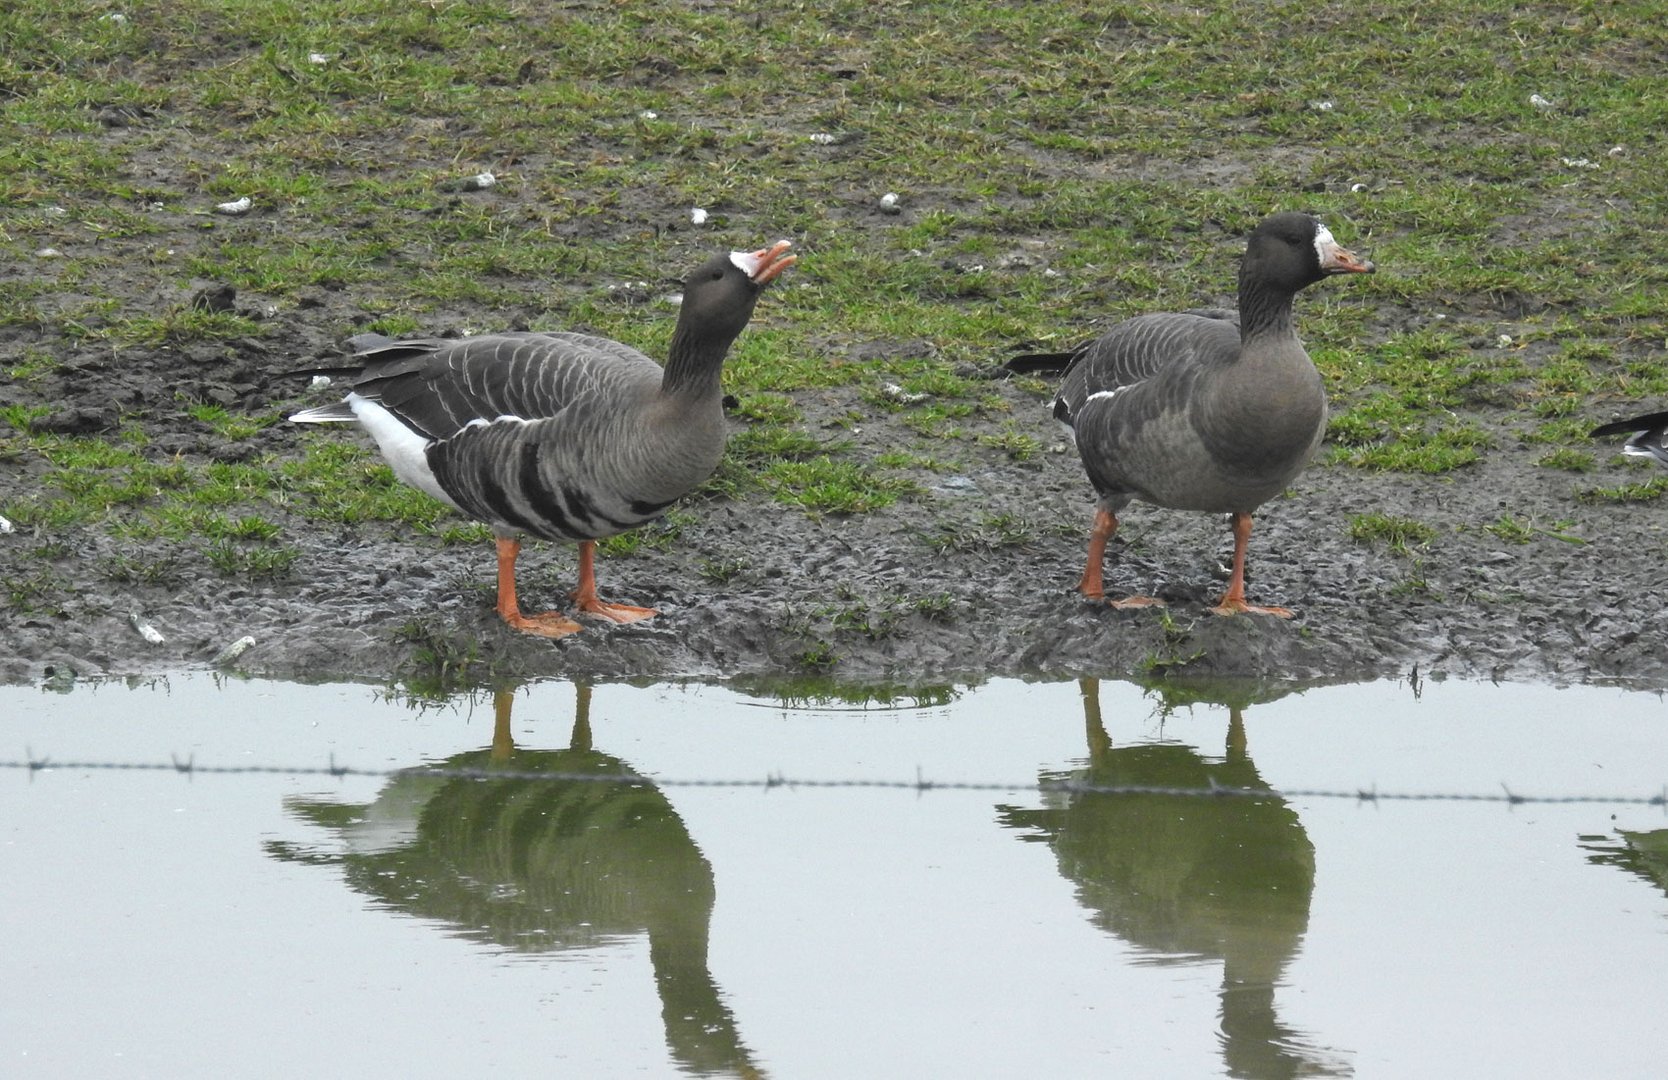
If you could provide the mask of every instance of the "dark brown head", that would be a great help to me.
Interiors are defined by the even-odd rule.
[[[787,254],[790,243],[784,239],[765,249],[750,253],[738,252],[715,255],[690,274],[685,283],[679,321],[682,328],[705,342],[721,342],[727,347],[748,323],[762,289],[796,260],[796,256]]]
[[[1284,212],[1272,215],[1262,221],[1250,235],[1240,273],[1242,283],[1249,278],[1264,288],[1293,293],[1330,275],[1346,273],[1370,273],[1375,269],[1371,262],[1340,246],[1323,223],[1306,213]]]

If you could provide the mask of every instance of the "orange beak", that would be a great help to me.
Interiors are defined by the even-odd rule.
[[[768,248],[753,252],[750,257],[756,266],[750,276],[755,285],[762,288],[773,280],[797,260],[797,256],[786,253],[792,244],[786,240],[781,240]]]
[[[1322,271],[1328,274],[1347,273],[1371,273],[1375,270],[1373,262],[1351,251],[1335,244],[1323,248],[1321,263]]]

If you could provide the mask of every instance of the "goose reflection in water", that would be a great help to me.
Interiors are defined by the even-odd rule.
[[[1278,1019],[1274,992],[1306,932],[1315,870],[1314,849],[1295,812],[1281,798],[1222,797],[1048,792],[1042,809],[1000,807],[1001,822],[1053,847],[1061,873],[1076,885],[1078,901],[1091,912],[1094,923],[1165,965],[1223,961],[1220,1013],[1222,1055],[1229,1076],[1255,1078],[1348,1075],[1351,1070],[1330,1051],[1318,1049]],[[1215,763],[1191,748],[1171,743],[1114,747],[1101,720],[1097,679],[1081,680],[1089,751],[1087,767],[1070,773],[1044,772],[1044,783],[1069,779],[1096,784],[1175,788],[1266,787],[1247,752],[1241,704],[1232,702],[1225,757]]]
[[[520,777],[483,779],[406,774],[392,780],[371,805],[347,805],[312,799],[286,799],[286,806],[301,818],[338,833],[346,853],[326,855],[300,845],[273,843],[267,849],[281,859],[339,864],[350,886],[392,910],[445,922],[460,936],[526,953],[594,948],[646,933],[669,1049],[682,1070],[701,1076],[760,1076],[707,965],[709,927],[715,896],[713,872],[665,796],[654,785],[533,778],[525,774],[581,775],[635,773],[624,761],[593,749],[589,718],[589,687],[580,685],[571,743],[567,750],[516,749],[510,727],[513,690],[495,694],[495,729],[490,749],[456,755],[441,763],[442,767],[512,771]]]
[[[1620,868],[1653,885],[1668,895],[1668,829],[1637,831],[1618,829],[1613,834],[1582,837],[1581,847],[1588,852],[1587,859],[1592,864]]]

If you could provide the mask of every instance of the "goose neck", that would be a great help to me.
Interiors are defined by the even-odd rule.
[[[662,385],[663,393],[669,396],[700,398],[719,395],[721,368],[731,343],[730,339],[718,340],[692,332],[681,323],[674,333],[669,349]]]
[[[1293,306],[1294,294],[1291,290],[1273,287],[1242,276],[1239,289],[1239,310],[1242,340],[1273,336],[1281,337],[1294,336]]]

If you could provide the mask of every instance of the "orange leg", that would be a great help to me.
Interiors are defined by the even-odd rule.
[[[1106,545],[1119,526],[1115,515],[1103,508],[1097,508],[1095,519],[1092,527],[1085,568],[1078,584],[1079,592],[1091,599],[1102,599],[1104,595],[1102,574]],[[1110,606],[1121,609],[1155,606],[1163,606],[1163,602],[1152,597],[1133,596],[1108,602]]]
[[[1218,605],[1210,609],[1213,613],[1224,615],[1243,613],[1265,614],[1283,618],[1291,618],[1294,614],[1293,610],[1282,607],[1267,607],[1252,605],[1246,602],[1244,595],[1244,566],[1252,523],[1250,513],[1236,512],[1231,517],[1235,545],[1232,572],[1228,588]]]
[[[549,637],[559,637],[579,631],[582,627],[577,623],[553,611],[533,616],[523,616],[519,607],[515,582],[515,564],[521,546],[518,540],[500,537],[496,542],[498,566],[498,591],[497,612],[504,621],[513,628],[527,633]]]
[[[594,563],[595,541],[584,541],[579,544],[579,584],[573,595],[579,612],[604,618],[617,623],[627,623],[649,618],[658,613],[655,609],[628,605],[615,604],[603,601],[598,597],[594,577]]]

